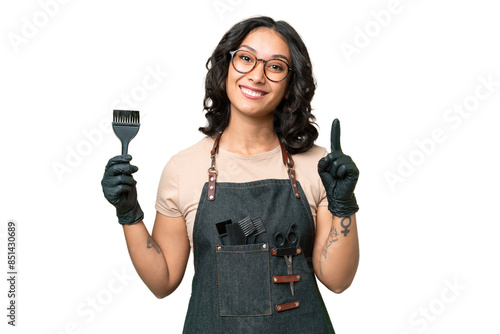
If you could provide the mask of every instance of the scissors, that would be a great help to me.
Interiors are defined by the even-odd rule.
[[[296,226],[294,223],[290,225],[288,232],[285,237],[281,232],[276,233],[275,238],[275,242],[277,247],[281,248],[285,246],[290,247],[295,247],[297,244],[298,237],[295,231]],[[293,275],[292,255],[284,255],[288,275]],[[294,282],[290,282],[290,286],[292,295],[294,296]]]

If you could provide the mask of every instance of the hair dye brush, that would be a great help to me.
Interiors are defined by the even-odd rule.
[[[113,110],[113,120],[112,125],[115,135],[121,140],[122,146],[122,155],[128,154],[128,146],[130,142],[137,134],[139,130],[140,122],[139,111],[127,110]]]

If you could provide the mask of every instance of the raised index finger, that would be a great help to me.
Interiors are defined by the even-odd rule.
[[[337,151],[341,152],[340,137],[340,123],[338,119],[337,118],[333,121],[331,131],[331,150],[332,152]]]

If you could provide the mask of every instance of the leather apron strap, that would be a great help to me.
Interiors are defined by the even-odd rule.
[[[214,143],[213,147],[210,153],[211,155],[211,165],[208,171],[208,186],[209,186],[207,194],[209,202],[215,200],[216,179],[217,179],[218,172],[215,166],[215,159],[219,149],[219,144],[222,133],[221,131],[216,137]],[[296,182],[296,178],[293,159],[290,153],[286,149],[282,139],[280,137],[279,140],[282,154],[283,162],[287,169],[287,171],[295,198],[300,199],[300,194],[298,190]]]

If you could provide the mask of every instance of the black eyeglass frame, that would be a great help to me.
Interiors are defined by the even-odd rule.
[[[238,72],[244,74],[248,73],[255,69],[259,61],[263,62],[264,66],[264,73],[267,79],[273,82],[277,83],[282,81],[285,80],[288,75],[293,69],[287,62],[281,59],[277,58],[273,58],[265,60],[261,58],[258,58],[254,53],[244,49],[240,49],[233,51],[228,51],[231,56],[231,63],[234,69]],[[243,51],[247,52],[251,54],[255,57],[256,60],[253,67],[249,70],[245,72],[241,71],[238,70],[234,64],[234,54],[239,51]],[[272,60],[276,60],[281,62],[285,64],[287,69],[287,73],[285,75],[282,79],[277,81],[275,80],[270,79],[267,75],[266,70],[266,63]]]

